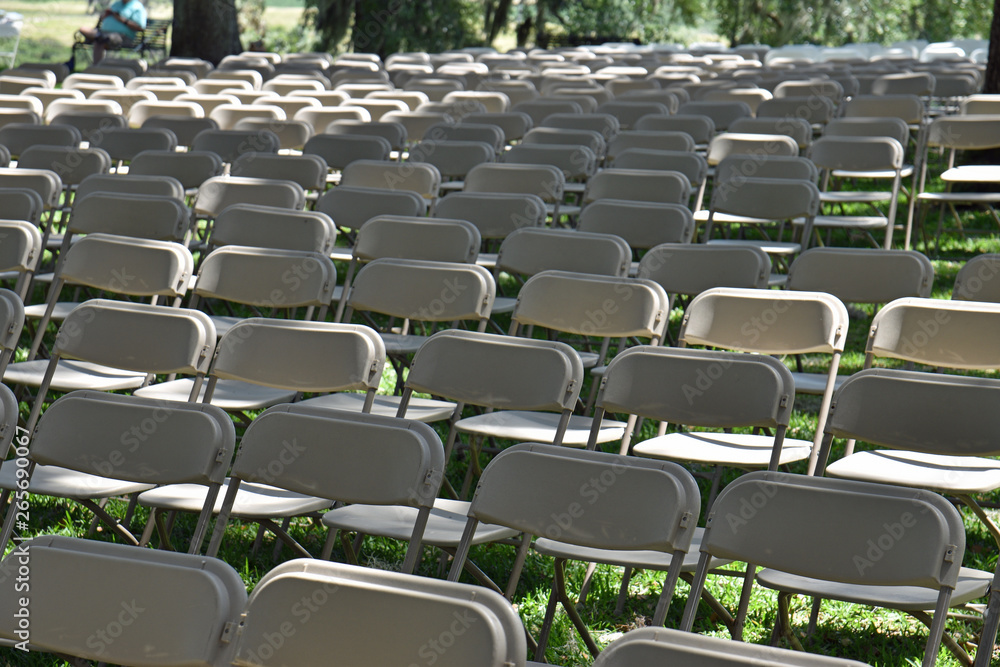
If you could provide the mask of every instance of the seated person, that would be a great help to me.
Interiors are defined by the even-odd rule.
[[[104,11],[96,27],[81,27],[78,32],[83,36],[85,43],[93,44],[93,64],[99,63],[104,57],[106,50],[110,48],[115,49],[134,42],[138,31],[146,28],[147,18],[146,8],[140,0],[116,0],[109,8]]]

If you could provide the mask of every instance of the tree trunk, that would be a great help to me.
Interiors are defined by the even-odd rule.
[[[201,58],[217,65],[225,56],[240,53],[243,49],[240,41],[235,0],[174,0],[172,40],[170,55],[174,57],[188,57]]]
[[[990,94],[1000,94],[1000,0],[994,0],[994,8],[989,38],[988,60],[984,78],[983,93]]]
[[[496,8],[491,20],[487,25],[488,32],[487,41],[487,45],[492,45],[499,35],[499,34],[507,25],[511,4],[511,0],[499,0]]]

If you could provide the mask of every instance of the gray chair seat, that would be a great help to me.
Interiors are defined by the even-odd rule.
[[[60,360],[51,383],[51,389],[61,391],[70,391],[80,389],[91,389],[105,391],[135,389],[143,385],[146,374],[112,368],[89,362],[70,360]],[[48,365],[48,360],[37,360],[10,364],[3,376],[5,384],[23,384],[37,386],[40,382]]]
[[[216,328],[217,337],[221,338],[230,328],[246,318],[230,316],[210,315],[211,318]]]
[[[79,305],[79,302],[57,302],[50,317],[51,321],[62,321],[75,307]],[[44,316],[46,308],[46,304],[42,303],[25,307],[25,317],[31,319],[38,319]]]
[[[820,201],[824,203],[876,203],[892,200],[892,192],[873,191],[871,192],[860,191],[830,191],[821,193]]]
[[[801,252],[801,245],[798,243],[780,242],[745,240],[736,240],[716,239],[708,242],[709,245],[752,245],[760,248],[769,255],[793,255]]]
[[[671,555],[665,552],[649,550],[608,550],[575,545],[542,537],[538,537],[533,544],[535,551],[544,555],[571,560],[590,562],[621,566],[625,564],[635,568],[667,571],[671,563]],[[696,528],[693,535],[691,546],[685,556],[682,572],[694,572],[698,564],[701,541],[705,528]],[[716,568],[733,562],[713,557],[709,567]]]
[[[828,476],[940,490],[948,493],[972,495],[987,493],[1000,487],[1000,461],[981,457],[940,455],[898,450],[880,450],[854,453],[831,464],[826,469]]]
[[[155,484],[145,484],[113,479],[76,471],[56,466],[36,465],[26,491],[33,494],[58,497],[83,499],[115,496],[141,492],[154,488]],[[10,490],[18,489],[15,463],[12,459],[0,466],[0,488]]]
[[[882,607],[890,607],[906,611],[933,611],[938,597],[938,590],[912,586],[865,586],[825,581],[790,574],[771,569],[764,569],[757,573],[757,582],[766,587],[781,591]],[[956,588],[949,603],[952,607],[972,601],[985,595],[993,579],[993,573],[963,567],[960,571]],[[859,558],[866,558],[866,554],[860,553]]]
[[[235,380],[218,380],[210,403],[225,410],[257,410],[281,403],[286,403],[294,400],[297,392],[268,387]],[[185,378],[146,387],[135,391],[135,395],[150,398],[173,401],[187,401],[193,388],[193,380]],[[203,383],[198,399],[203,401],[207,383]]]
[[[517,301],[516,297],[505,297],[499,296],[495,298],[491,311],[491,315],[494,315],[502,313],[513,313]]]
[[[650,439],[637,444],[632,449],[636,455],[652,458],[710,463],[740,467],[753,467],[766,468],[769,464],[774,442],[773,437],[762,435],[693,432],[683,433],[672,433]],[[808,458],[813,444],[806,440],[785,439],[782,446],[780,465]]]
[[[496,262],[498,258],[498,253],[480,253],[477,258],[476,263],[479,265],[492,270],[496,266]]]
[[[381,334],[387,355],[408,355],[415,354],[416,352],[426,340],[426,336],[414,335],[405,335],[390,333]]]
[[[459,431],[477,435],[528,442],[552,442],[560,418],[560,414],[509,410],[479,415],[460,420],[455,425]],[[587,444],[592,424],[591,418],[572,414],[562,441],[562,445],[582,447]],[[624,433],[625,423],[611,420],[603,420],[596,442],[609,442],[621,439]]]
[[[884,229],[888,223],[887,217],[877,215],[871,216],[837,216],[817,215],[813,221],[814,228],[827,228],[831,227],[861,229]],[[802,226],[803,221],[799,220],[793,220],[792,224],[796,226]]]
[[[333,530],[337,529],[387,537],[406,541],[410,539],[418,512],[416,508],[397,506],[379,506],[355,504],[331,510],[324,514],[322,520],[323,524]],[[434,502],[423,536],[423,543],[441,547],[457,548],[461,540],[467,521],[469,502],[437,498]],[[479,523],[472,542],[479,544],[515,537],[519,532],[503,526]]]
[[[456,407],[455,403],[431,399],[411,397],[409,401],[406,418],[427,423],[444,420],[450,418]],[[365,395],[357,393],[335,393],[299,401],[299,405],[305,405],[357,412],[361,412],[365,399]],[[396,416],[401,396],[375,395],[370,412],[374,414],[392,417]]]
[[[239,487],[231,516],[255,518],[281,518],[305,514],[326,509],[334,505],[331,500],[296,493],[261,484],[243,482]],[[177,511],[197,512],[201,510],[206,500],[207,490],[205,486],[194,484],[177,484],[163,486],[141,493],[138,497],[139,505]],[[216,500],[213,512],[218,513],[222,506],[229,484],[228,478],[223,484]]]

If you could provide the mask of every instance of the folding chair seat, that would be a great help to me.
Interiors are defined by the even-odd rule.
[[[872,230],[885,229],[885,238],[882,245],[885,249],[891,248],[901,183],[904,154],[903,146],[895,139],[888,137],[842,137],[824,136],[816,141],[809,149],[809,157],[821,171],[822,185],[821,202],[843,209],[843,204],[863,204],[872,208],[873,215],[820,214],[813,219],[815,230],[838,227],[863,232],[874,247],[880,246],[872,235]],[[837,172],[848,172],[856,178],[870,172],[890,172],[894,174],[889,191],[845,190],[831,184]],[[886,205],[886,211],[884,215],[877,205]]]
[[[43,251],[41,232],[37,229],[37,214],[34,223],[24,216],[15,216],[15,219],[0,220],[0,274],[6,279],[11,272],[16,276],[12,291],[23,301],[26,297],[33,275]],[[9,190],[5,188],[0,190],[0,206],[4,207],[5,212],[14,213],[20,212],[12,206],[25,200],[40,214],[41,210],[40,199],[37,194],[29,190]],[[6,330],[0,327],[0,331]]]
[[[729,131],[739,134],[765,134],[769,135],[782,134],[789,136],[798,144],[800,151],[805,151],[812,142],[813,129],[806,119],[785,117],[786,118],[740,118],[731,125]]]
[[[865,667],[865,663],[840,658],[807,654],[797,651],[730,641],[725,639],[700,635],[667,628],[657,628],[647,627],[628,631],[603,650],[594,663],[595,667],[639,667],[653,663],[668,664],[698,664],[707,667],[738,667],[765,664],[781,667]]]
[[[190,148],[196,136],[204,130],[218,130],[218,124],[209,118],[174,115],[153,115],[140,124],[130,121],[133,126],[139,126],[145,129],[150,128],[161,128],[171,130],[178,139],[178,145]]]
[[[991,574],[961,567],[965,549],[965,531],[961,516],[952,504],[937,494],[893,486],[773,472],[747,474],[722,490],[711,511],[701,546],[702,555],[691,592],[701,592],[710,556],[722,556],[750,563],[744,585],[734,638],[740,638],[755,571],[760,585],[779,591],[779,619],[787,616],[789,594],[802,594],[898,609],[916,616],[931,626],[922,665],[935,665],[949,607],[980,597],[989,585]],[[682,621],[682,629],[691,630],[697,610],[697,597],[691,596]],[[765,500],[756,512],[739,515],[740,505],[762,495]],[[872,538],[891,544],[886,550],[876,545],[869,553],[857,546]],[[787,621],[778,620],[783,632],[791,634]],[[924,610],[934,610],[933,622]]]
[[[689,473],[678,465],[591,451],[576,451],[539,443],[513,446],[496,456],[484,470],[470,506],[465,533],[449,574],[449,580],[457,581],[479,522],[508,526],[524,534],[518,559],[507,589],[509,595],[513,593],[532,535],[536,552],[555,558],[554,580],[534,659],[543,660],[556,605],[561,603],[593,656],[600,651],[565,589],[565,561],[580,560],[618,565],[641,564],[641,567],[668,571],[651,622],[660,626],[666,617],[674,590],[694,535],[701,502],[696,483]],[[570,521],[553,524],[553,516],[562,516],[566,509],[594,480],[611,480],[598,495],[585,492],[587,507]],[[663,521],[644,521],[626,507],[657,506]]]
[[[61,536],[41,536],[20,545],[3,561],[3,570],[12,574],[28,552],[37,581],[32,591],[31,612],[35,618],[47,620],[31,630],[30,647],[55,654],[127,664],[183,663],[205,667],[227,663],[233,647],[227,631],[239,622],[238,616],[246,601],[246,589],[238,573],[222,560]],[[5,619],[0,636],[18,642],[16,576],[3,577]],[[112,640],[110,632],[120,632],[119,636]],[[125,628],[117,619],[130,622]]]
[[[497,155],[503,152],[507,143],[506,137],[502,128],[494,124],[485,124],[466,122],[456,124],[449,122],[439,122],[429,126],[422,136],[422,140],[439,142],[460,141],[476,141],[486,143],[493,147]]]
[[[705,157],[692,151],[682,150],[665,150],[637,147],[624,150],[617,154],[610,166],[616,168],[630,170],[675,171],[684,174],[690,183],[694,192],[688,205],[691,210],[697,211],[701,209],[708,178],[709,166]]]
[[[984,207],[1000,227],[1000,219],[993,207],[1000,199],[1000,193],[989,186],[996,180],[999,170],[994,167],[975,163],[972,151],[985,151],[1000,146],[1000,118],[993,116],[954,116],[936,118],[927,126],[917,194],[915,200],[921,206],[916,215],[916,222],[923,230],[926,245],[926,231],[923,227],[924,211],[928,205],[939,204],[940,210],[937,234],[938,238],[943,228],[944,208],[948,207],[961,233],[964,233],[961,217],[955,207],[956,204],[973,204]],[[947,161],[939,177],[946,187],[944,192],[929,192],[927,174],[932,149],[947,152]],[[986,191],[958,192],[953,191],[955,185],[972,185],[986,188]],[[962,150],[965,163],[956,165],[956,155]],[[909,248],[910,230],[908,225],[904,248]]]
[[[427,211],[427,201],[416,192],[372,187],[355,187],[340,185],[325,192],[316,202],[315,210],[327,214],[332,218],[339,229],[358,230],[370,219],[378,215],[423,216]]]
[[[66,392],[81,389],[108,391],[135,389],[147,384],[151,374],[187,373],[196,377],[195,385],[200,384],[215,346],[215,331],[210,319],[202,313],[190,310],[95,299],[82,303],[67,316],[60,328],[49,360],[36,360],[9,364],[4,375],[5,383],[39,387],[26,425],[29,431],[34,427],[48,391]]]
[[[68,285],[108,293],[149,299],[154,306],[160,297],[173,300],[172,305],[176,308],[185,294],[194,269],[194,261],[189,250],[179,243],[91,233],[65,249],[45,302],[25,308],[25,317],[36,321],[36,330],[28,355],[28,360],[34,359],[41,347],[49,322],[62,322],[71,311],[79,305],[79,301],[59,301],[63,288]]]
[[[241,154],[231,165],[230,172],[234,177],[267,178],[277,174],[284,180],[296,183],[306,192],[308,198],[315,198],[326,189],[328,166],[323,158],[314,154],[295,155],[251,152]]]
[[[735,102],[725,101],[719,102],[701,101],[683,103],[678,109],[678,115],[704,115],[712,119],[716,132],[726,132],[730,124],[739,118],[750,117],[754,115],[749,106],[744,102]],[[638,129],[652,129],[647,127]]]
[[[1000,303],[1000,294],[998,290],[1000,286],[1000,280],[994,284],[993,280],[1000,272],[1000,258],[995,254],[980,254],[966,261],[957,274],[952,292],[952,300],[981,301]]]
[[[506,111],[500,112],[470,113],[461,118],[461,123],[484,124],[494,125],[500,128],[504,135],[506,141],[511,143],[520,141],[527,132],[532,129],[533,123],[530,116],[521,112]]]
[[[188,552],[197,554],[201,549],[214,503],[235,449],[235,430],[229,415],[214,407],[190,403],[166,405],[162,402],[92,391],[75,391],[58,399],[46,410],[34,432],[24,469],[16,460],[6,461],[0,469],[0,486],[5,504],[12,491],[74,500],[95,514],[120,538],[133,545],[146,545],[152,536],[153,524],[149,523],[139,539],[130,531],[130,515],[120,521],[99,503],[116,496],[142,492],[160,484],[190,483],[204,489],[211,502],[196,510],[200,515]],[[6,514],[1,542],[6,545],[14,529],[16,506],[12,505]],[[130,430],[138,424],[151,424],[153,428],[142,428],[140,438]],[[27,487],[18,484],[20,470],[26,470]]]
[[[696,146],[702,148],[706,147],[716,132],[716,125],[711,116],[699,113],[679,113],[672,116],[648,116],[637,120],[634,129],[648,131],[679,131],[687,133],[694,139]]]
[[[694,298],[685,310],[678,341],[679,346],[700,345],[761,354],[784,354],[791,355],[814,354],[830,355],[830,361],[825,363],[825,378],[802,372],[801,365],[794,375],[793,392],[822,394],[821,404],[810,462],[810,470],[814,468],[816,456],[847,336],[849,319],[845,305],[834,296],[823,292],[794,292],[720,287],[704,291]],[[809,455],[808,445],[798,448]]]
[[[123,162],[130,162],[140,153],[147,150],[166,151],[175,151],[178,143],[177,137],[172,131],[162,128],[103,129],[99,132],[95,133],[88,137],[89,146],[105,150],[117,167],[121,167]]]
[[[274,629],[291,623],[297,634],[287,639],[273,654],[285,664],[313,664],[324,659],[331,641],[339,647],[345,658],[351,662],[377,664],[400,664],[423,651],[442,667],[474,664],[486,667],[523,667],[526,650],[524,632],[516,611],[500,596],[477,587],[404,574],[302,559],[282,564],[266,575],[254,590],[246,612],[242,640],[236,651],[236,660],[256,665],[261,647],[270,647],[267,641]],[[318,607],[312,624],[295,625],[301,619],[289,614],[293,602],[317,593],[336,598],[338,603]],[[393,642],[384,642],[384,628],[377,628],[357,609],[370,609],[387,625],[395,628]],[[451,637],[447,650],[432,652],[426,641],[439,636]]]
[[[427,201],[428,206],[432,206],[439,195],[441,175],[434,165],[427,163],[403,163],[374,160],[355,160],[345,167],[341,175],[341,186],[380,188],[415,192]]]
[[[6,147],[13,157],[17,158],[26,150],[34,146],[61,146],[78,148],[82,140],[82,135],[78,129],[69,125],[39,125],[31,123],[9,123],[0,128],[0,144]]]
[[[565,177],[561,170],[549,165],[494,164],[488,163],[475,166],[468,172],[463,192],[481,192],[527,194],[536,195],[542,199],[554,220],[559,218],[559,205],[562,201],[565,189]]]
[[[241,155],[246,152],[277,153],[280,148],[280,141],[274,133],[268,130],[259,131],[245,130],[220,130],[204,130],[196,135],[191,145],[191,149],[195,151],[209,151],[214,152],[222,158],[223,162],[232,163]]]
[[[208,242],[210,248],[232,245],[319,253],[328,256],[333,250],[337,235],[337,229],[332,219],[326,214],[316,211],[295,211],[278,207],[247,204],[233,204],[220,212],[215,219]]]

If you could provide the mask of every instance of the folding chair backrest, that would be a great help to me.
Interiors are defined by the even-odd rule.
[[[495,125],[501,129],[506,141],[519,141],[533,126],[530,116],[521,112],[507,111],[496,113],[474,113],[465,115],[462,121],[477,124],[490,124]]]
[[[0,271],[16,271],[22,273],[29,271],[33,271],[42,250],[42,238],[37,225],[22,219],[0,220]],[[5,193],[0,193],[0,204],[6,201]]]
[[[927,147],[941,147],[949,149],[970,150],[983,150],[1000,146],[1000,119],[996,116],[953,116],[935,118],[928,126],[926,138]]]
[[[934,273],[933,266],[926,256],[916,251],[842,248],[813,248],[798,255],[789,269],[787,289],[826,292],[832,294],[845,303],[871,303],[882,304],[904,297],[929,297],[933,285]]]
[[[592,114],[554,114],[547,117],[543,120],[541,127],[562,129],[595,131],[607,142],[620,131],[620,125],[618,119],[610,114]]]
[[[689,243],[693,237],[695,225],[691,209],[682,204],[667,204],[609,199],[603,199],[590,203],[580,214],[577,227],[582,232],[613,234],[620,236],[634,249],[647,249],[665,243]]]
[[[332,641],[338,648],[338,653],[348,664],[406,664],[422,651],[433,656],[438,667],[457,667],[474,664],[486,667],[524,667],[526,650],[524,631],[516,611],[504,597],[482,587],[323,561],[300,559],[281,564],[262,578],[253,591],[245,616],[236,661],[248,665],[272,664],[259,657],[266,652],[282,664],[316,664],[326,659]],[[303,597],[330,600],[330,604],[318,605],[308,624],[293,612]],[[284,627],[288,623],[297,631],[274,650],[268,642],[276,627]],[[448,649],[430,653],[427,639],[442,636],[450,637]],[[394,627],[392,642],[385,641],[385,627]],[[381,620],[371,624],[373,616]]]
[[[988,370],[1000,367],[1000,347],[991,333],[1000,325],[1000,304],[964,301],[912,298],[902,298],[889,303],[878,312],[873,320],[866,348],[866,364],[870,364],[873,357],[886,357],[935,366],[971,370]]]
[[[588,180],[587,187],[583,200],[587,203],[605,198],[664,203],[687,203],[691,195],[691,183],[683,173],[670,171],[656,172],[645,170],[635,170],[611,168],[603,170]]]
[[[367,326],[261,318],[248,318],[233,325],[220,340],[211,369],[211,378],[238,380],[266,386],[302,392],[373,391],[378,387],[385,361],[385,349],[381,339],[375,331]]]
[[[659,284],[647,280],[548,270],[534,275],[521,287],[511,321],[518,327],[538,326],[578,335],[601,337],[630,337],[635,336],[657,340],[661,338],[669,315],[667,294]]]
[[[94,146],[90,139],[95,138],[99,139],[105,132],[115,129],[124,129],[128,127],[126,117],[120,114],[95,111],[65,111],[51,118],[51,125],[68,125],[74,127],[80,131],[84,140]]]
[[[408,140],[408,134],[405,127],[400,123],[384,119],[380,121],[364,121],[348,119],[342,119],[330,123],[325,128],[326,134],[342,134],[368,136],[378,136],[386,139],[390,143],[394,150],[402,150]],[[354,110],[365,111],[356,107],[349,107]],[[317,128],[317,133],[321,132],[323,128]]]
[[[1000,302],[1000,280],[993,281],[1000,273],[1000,255],[994,254],[982,254],[969,259],[961,268],[956,277],[951,299],[971,301],[977,301]]]
[[[673,116],[645,116],[636,122],[635,129],[640,130],[681,131],[691,135],[697,144],[707,144],[716,131],[715,121],[709,116],[698,113],[680,113]]]
[[[667,115],[671,114],[671,109],[666,105],[650,100],[625,100],[618,99],[602,104],[597,108],[596,113],[605,113],[615,116],[618,120],[623,130],[633,130],[635,124],[640,118],[650,115]]]
[[[497,270],[514,274],[533,275],[546,270],[561,270],[611,276],[623,276],[627,274],[631,260],[631,249],[625,240],[614,235],[535,228],[523,228],[513,232],[502,242],[496,264]]]
[[[213,217],[230,205],[238,203],[274,206],[295,210],[303,209],[305,201],[305,192],[300,185],[292,181],[275,179],[232,177],[213,177],[205,181],[198,189],[198,195],[193,207],[198,214]]]
[[[653,247],[643,257],[639,264],[638,277],[658,282],[669,294],[696,295],[714,287],[730,287],[763,289],[767,287],[771,271],[771,260],[765,251],[755,246],[735,246],[677,243],[668,243]]]
[[[585,146],[563,145],[529,144],[523,143],[509,149],[503,156],[503,162],[511,164],[551,165],[561,170],[567,180],[584,180],[594,175],[597,170],[598,159],[592,150]]]
[[[684,132],[674,131],[627,130],[621,132],[608,142],[608,158],[615,159],[624,151],[633,148],[641,148],[676,151],[693,152],[696,145],[692,137]]]
[[[159,111],[139,122],[136,122],[135,109],[146,103],[140,102],[134,106],[130,116],[130,121],[133,126],[137,125],[143,128],[165,128],[173,132],[177,137],[179,145],[189,147],[193,144],[195,137],[201,132],[207,130],[218,130],[218,124],[209,118],[191,116],[189,112],[182,115],[160,115]],[[184,103],[168,103],[171,104],[197,106],[190,103]]]
[[[29,189],[37,193],[42,200],[44,208],[48,210],[58,205],[63,188],[63,183],[59,175],[51,169],[46,169],[8,168],[0,168],[0,187],[21,188]]]
[[[96,233],[81,238],[67,250],[58,278],[66,283],[85,286],[106,291],[136,296],[163,296],[175,298],[186,294],[194,263],[191,253],[183,246],[175,242],[132,238]]]
[[[799,145],[795,140],[785,135],[750,134],[727,132],[718,135],[712,139],[709,145],[707,157],[709,164],[714,166],[730,155],[740,155],[797,156],[799,152]]]
[[[715,175],[715,182],[720,184],[730,180],[753,177],[758,178],[771,178],[805,180],[815,182],[819,175],[817,167],[809,158],[793,156],[762,154],[733,154],[726,157],[717,164]]]
[[[4,371],[16,351],[25,320],[23,301],[18,294],[10,290],[0,288],[0,374]],[[5,452],[13,435],[13,428],[8,429],[7,425],[13,420],[15,424],[18,416],[17,402],[6,386],[4,390],[0,390],[0,408],[4,412],[0,417],[0,446]]]
[[[499,192],[537,195],[548,204],[561,201],[565,186],[565,177],[562,171],[550,165],[495,164],[487,163],[474,166],[466,175],[464,191],[469,192]]]
[[[338,232],[332,219],[326,214],[316,211],[295,211],[284,208],[249,204],[233,204],[217,214],[209,242],[216,246],[234,245],[313,252],[328,254],[332,251]]]
[[[269,409],[256,418],[247,430],[233,465],[232,475],[244,481],[273,485],[295,492],[351,503],[430,507],[437,495],[444,473],[444,451],[440,438],[430,426],[416,421],[291,404],[285,404]],[[293,459],[277,470],[270,463],[287,450],[289,441],[294,443],[296,457],[283,456],[280,460]]]
[[[602,379],[596,405],[608,413],[624,413],[676,424],[723,428],[752,426],[774,428],[788,426],[793,407],[794,383],[791,373],[783,363],[769,356],[648,346],[637,346],[624,351],[611,360]]]
[[[348,305],[355,310],[376,312],[397,317],[419,320],[445,322],[457,320],[477,320],[484,324],[490,313],[496,289],[493,277],[489,271],[478,265],[389,258],[373,260],[359,270],[349,294]]]
[[[422,345],[412,361],[406,383],[407,390],[427,393],[463,403],[509,409],[562,411],[573,409],[578,398],[583,378],[583,369],[578,354],[569,346],[559,342],[502,336],[468,331],[450,330],[434,334]]]
[[[701,498],[692,475],[675,463],[539,444],[520,444],[506,449],[489,462],[479,482],[468,514],[482,522],[502,524],[533,535],[598,549],[686,551],[693,536],[700,511]],[[556,523],[552,517],[562,515],[573,499],[586,498],[586,511],[568,522]],[[659,513],[656,521],[645,520],[629,508],[654,505]],[[592,486],[592,480],[602,480],[602,493],[598,494]]]
[[[239,246],[223,246],[205,257],[199,269],[194,292],[200,298],[219,299],[261,308],[292,308],[306,306],[322,307],[329,305],[336,282],[336,269],[328,256],[320,253]]]
[[[775,221],[799,218],[813,218],[819,209],[820,199],[818,187],[812,181],[757,177],[725,181],[713,190],[711,205],[712,211]]]
[[[961,516],[952,504],[939,495],[922,490],[847,480],[773,472],[755,472],[740,477],[719,494],[707,519],[702,552],[806,577],[857,585],[916,586],[935,589],[955,587],[965,549],[965,532]],[[870,547],[873,537],[890,548]],[[741,511],[748,503],[756,512]]]
[[[179,181],[185,189],[195,189],[207,180],[222,174],[224,166],[222,159],[215,153],[208,151],[197,151],[178,152],[170,151],[143,151],[132,160],[129,166],[129,175],[145,175],[161,177],[172,177]]]
[[[830,353],[843,351],[848,329],[848,317],[846,307],[834,296],[820,292],[799,292],[728,288],[714,288],[697,295],[686,308],[679,338],[680,344],[712,346],[768,354],[802,354],[812,352]]]
[[[587,129],[581,129],[559,128],[543,126],[529,130],[520,143],[524,145],[537,145],[549,146],[556,145],[585,146],[598,156],[603,157],[607,148],[607,139],[596,131]]]
[[[94,192],[78,199],[74,207],[74,213],[68,224],[67,231],[76,234],[100,233],[150,239],[183,241],[188,230],[190,216],[188,210],[179,200],[167,197],[121,194],[105,192]]]
[[[922,123],[925,113],[925,106],[923,102],[918,96],[909,94],[894,94],[872,95],[857,95],[844,103],[842,107],[842,113],[845,118],[858,117],[898,117],[910,125],[918,125]]]
[[[280,148],[280,140],[274,133],[267,130],[258,131],[246,130],[204,130],[196,135],[191,145],[192,150],[214,152],[220,156],[224,162],[230,163],[235,161],[242,153],[251,152],[277,153]]]
[[[726,131],[731,123],[739,118],[754,116],[753,112],[747,103],[739,101],[696,101],[682,104],[678,109],[678,115],[697,114],[709,116],[713,120],[716,131]]]
[[[441,173],[430,163],[402,163],[383,161],[355,160],[344,168],[341,179],[341,186],[380,188],[412,191],[428,199],[434,199],[437,195],[441,181]]]
[[[182,664],[207,667],[228,663],[231,647],[227,629],[236,624],[246,601],[246,589],[238,573],[224,561],[198,556],[60,536],[41,536],[19,546],[3,562],[3,625],[0,635],[16,641],[18,595],[15,591],[17,562],[30,552],[32,571],[37,578],[31,589],[31,610],[33,617],[47,619],[31,632],[31,645],[45,651],[120,664],[155,666]]]
[[[464,220],[468,221],[477,227],[483,239],[502,239],[521,227],[538,227],[543,224],[546,216],[545,204],[539,197],[530,194],[455,192],[439,200],[434,212],[435,217]]]
[[[430,125],[422,135],[421,140],[440,142],[459,141],[476,141],[488,144],[498,153],[502,151],[507,142],[505,134],[501,127],[491,124],[466,122],[455,124],[448,122],[438,122]]]
[[[53,352],[58,353],[60,357],[88,361],[120,369],[159,374],[183,373],[195,375],[205,373],[215,347],[215,326],[206,314],[193,310],[96,299],[79,304],[65,319],[58,332]]]
[[[821,125],[827,123],[836,113],[836,105],[830,98],[822,96],[789,96],[764,101],[758,106],[756,115],[760,118],[773,117],[780,117],[803,118],[813,125]]]
[[[220,408],[201,403],[170,402],[85,390],[68,393],[57,400],[45,411],[32,437],[30,458],[37,463],[57,466],[105,477],[152,484],[190,483],[205,484],[222,484],[235,449],[235,430],[231,418]],[[136,424],[141,427],[141,435],[131,431]]]
[[[406,258],[431,261],[465,263],[475,262],[481,243],[479,231],[473,224],[464,220],[440,218],[427,218],[396,216],[378,216],[367,221],[359,231],[353,251],[354,257],[369,260],[384,257]]]
[[[696,665],[700,667],[755,667],[766,664],[776,667],[866,667],[864,663],[845,659],[818,655],[707,636],[661,627],[645,627],[629,631],[604,649],[594,663],[594,667],[640,667],[653,664],[673,664]]]
[[[64,186],[76,186],[90,175],[107,173],[111,167],[111,157],[101,148],[83,149],[76,147],[42,146],[37,145],[28,148],[22,153],[18,162],[18,168],[47,169],[57,172]]]
[[[171,151],[175,150],[178,143],[177,137],[172,131],[162,128],[102,129],[98,132],[94,132],[88,139],[90,146],[100,148],[106,151],[113,160],[121,160],[130,161],[141,152],[147,150],[158,150]]]
[[[813,143],[809,150],[809,157],[820,169],[827,170],[871,171],[882,170],[897,170],[903,167],[904,147],[896,139],[889,137],[833,137],[825,136]]]
[[[918,452],[956,456],[994,457],[1000,454],[1000,441],[996,437],[1000,416],[993,407],[1000,393],[1000,382],[992,379],[889,369],[867,369],[850,376],[836,392],[826,427],[827,437],[854,438],[882,447]]]
[[[359,229],[370,219],[379,215],[420,216],[426,212],[427,202],[422,196],[412,191],[340,185],[327,191],[317,200],[315,209],[330,216],[339,228]]]
[[[185,194],[184,186],[178,179],[165,175],[145,175],[133,174],[131,167],[128,174],[96,174],[89,176],[82,181],[77,188],[76,197],[77,202],[89,195],[94,193],[157,196],[171,198],[182,202]]]
[[[899,141],[901,145],[907,146],[911,136],[909,126],[902,118],[894,117],[846,117],[833,119],[824,129],[824,136],[856,136],[891,137]]]
[[[33,146],[54,146],[79,147],[82,140],[82,135],[78,129],[69,125],[40,125],[29,123],[9,123],[0,128],[0,144],[4,145],[14,157],[20,156],[24,151]]]
[[[443,178],[463,178],[471,168],[478,164],[493,161],[496,155],[495,147],[484,142],[471,141],[442,141],[424,140],[413,146],[409,151],[408,160],[412,162],[425,162],[433,165]]]
[[[731,124],[729,128],[730,132],[736,133],[753,134],[786,135],[794,139],[801,149],[807,147],[812,141],[813,130],[809,122],[801,118],[789,118],[741,118]]]
[[[323,158],[317,155],[278,155],[267,153],[247,152],[241,154],[231,165],[230,173],[235,177],[268,178],[278,174],[284,180],[295,182],[305,190],[322,192],[326,187],[326,181],[328,166]]]
[[[321,157],[326,161],[329,168],[336,169],[342,169],[355,160],[388,160],[392,147],[388,140],[377,136],[359,136],[344,134],[335,135],[323,134],[312,135],[303,148],[303,154],[314,154]]]

